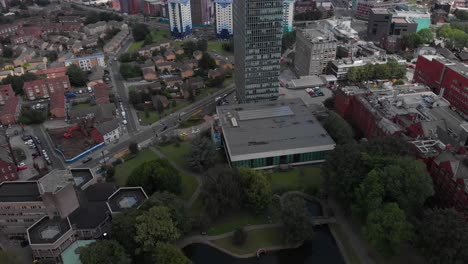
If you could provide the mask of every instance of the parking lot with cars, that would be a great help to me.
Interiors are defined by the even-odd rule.
[[[29,134],[15,133],[12,135],[10,135],[10,141],[15,157],[17,160],[18,166],[17,168],[18,172],[19,180],[27,180],[39,174],[39,170],[45,168],[49,169],[47,165],[52,165],[52,162],[48,155],[47,151],[42,148],[42,143],[38,137]]]

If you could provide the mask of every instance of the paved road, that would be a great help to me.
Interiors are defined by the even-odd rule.
[[[41,148],[46,150],[47,153],[52,163],[52,167],[54,168],[61,169],[65,169],[67,165],[65,163],[62,157],[55,151],[54,147],[51,143],[47,134],[42,125],[31,125],[32,131],[33,129],[33,134],[38,137],[41,142]]]
[[[232,84],[227,87],[176,112],[159,120],[150,126],[143,127],[140,131],[136,132],[129,138],[125,140],[121,140],[119,143],[106,146],[105,149],[110,152],[108,157],[114,154],[127,149],[130,142],[142,143],[143,142],[152,139],[155,135],[156,132],[160,138],[163,135],[169,135],[178,125],[179,119],[184,120],[189,119],[193,113],[200,111],[200,110],[205,112],[213,110],[216,107],[215,98],[224,94],[229,94],[234,92],[234,84]],[[94,159],[85,166],[92,168],[99,165],[99,159]],[[82,163],[76,162],[73,166],[80,166]],[[164,126],[167,126],[167,129],[163,131]]]

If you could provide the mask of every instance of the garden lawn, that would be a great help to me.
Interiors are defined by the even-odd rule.
[[[134,52],[141,48],[143,44],[143,41],[137,41],[139,42],[135,42],[131,44],[127,51],[128,52]]]
[[[249,231],[245,242],[242,246],[234,245],[232,236],[213,241],[212,242],[216,245],[233,253],[242,255],[244,254],[255,253],[258,249],[262,248],[275,246],[279,246],[284,244],[283,231],[279,226],[275,228],[269,228]]]
[[[170,35],[170,34],[169,30],[164,30],[158,29],[160,30],[154,31],[152,33],[152,38],[154,42],[156,42],[169,39]]]
[[[152,151],[148,149],[147,149],[138,153],[136,157],[123,163],[116,166],[115,175],[115,180],[117,185],[121,187],[126,185],[127,178],[128,178],[134,169],[143,163],[158,158],[156,154]]]
[[[288,171],[282,172],[275,172],[271,173],[271,182],[273,190],[283,189],[290,190],[306,190],[312,188],[319,190],[322,180],[320,173],[321,171],[319,167],[313,166],[307,167],[298,167]]]
[[[173,144],[165,146],[158,146],[159,150],[170,160],[182,167],[184,168],[188,168],[187,162],[185,156],[189,153],[190,143],[187,141],[181,141],[178,147]]]
[[[238,212],[233,212],[216,220],[210,227],[207,231],[207,235],[219,235],[227,232],[234,231],[236,228],[251,225],[268,224],[269,221],[266,215],[255,215],[250,213],[246,211],[236,211]]]
[[[81,104],[72,105],[72,108],[75,109],[83,109],[91,107],[92,106],[88,103],[79,103]]]
[[[181,176],[182,189],[181,198],[185,200],[189,200],[196,189],[198,185],[198,182],[195,177],[191,176],[179,171],[179,172]]]
[[[226,43],[228,42],[216,41],[208,41],[208,45],[207,50],[210,52],[215,52],[219,54],[226,55],[232,55],[232,53],[230,53],[224,50],[222,46],[225,42]]]
[[[159,114],[155,111],[149,111],[149,115],[148,117],[146,116],[144,111],[138,111],[137,114],[139,119],[140,125],[150,125],[159,120],[160,119]]]

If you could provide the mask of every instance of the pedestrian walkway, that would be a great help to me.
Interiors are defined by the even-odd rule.
[[[171,163],[171,165],[179,171],[185,174],[196,178],[198,182],[198,184],[197,188],[187,203],[187,207],[191,207],[200,194],[202,182],[201,175],[197,174],[194,173],[184,168],[178,164],[167,158],[163,153],[153,146],[149,148],[161,158],[166,159]]]
[[[327,206],[333,210],[335,218],[337,222],[341,227],[343,232],[346,236],[349,241],[349,245],[351,246],[358,257],[361,261],[361,263],[369,264],[373,264],[376,262],[368,255],[367,245],[365,241],[364,241],[359,233],[359,231],[354,228],[350,222],[350,217],[346,217],[340,205],[333,199],[328,199]]]

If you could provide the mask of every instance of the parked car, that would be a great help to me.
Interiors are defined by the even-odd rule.
[[[92,160],[92,157],[88,157],[86,158],[81,162],[84,164]]]

